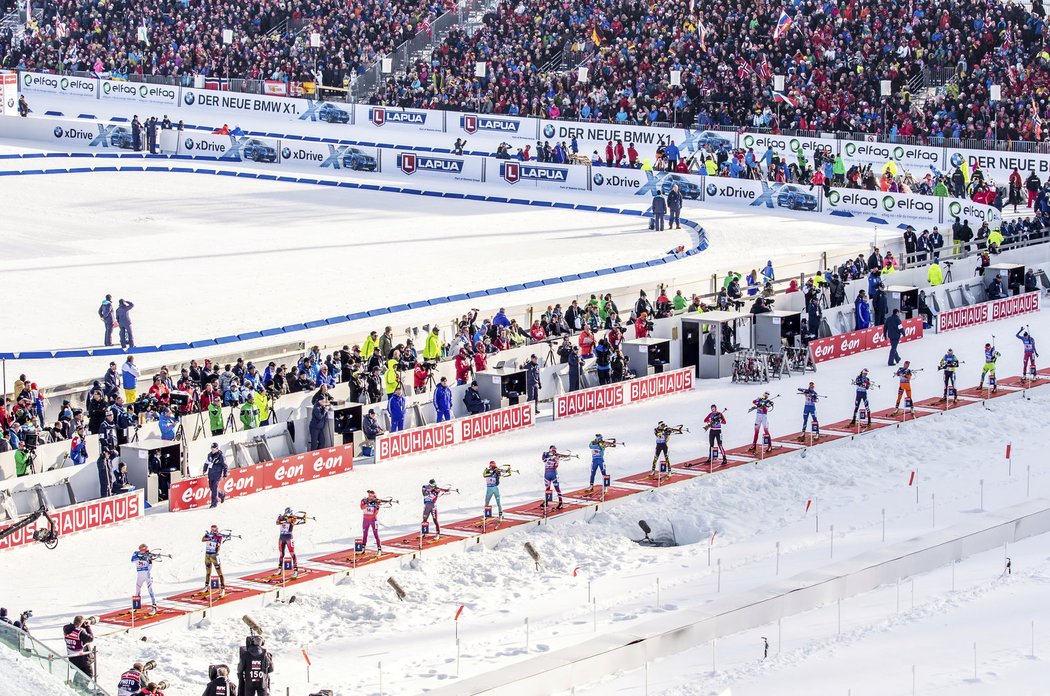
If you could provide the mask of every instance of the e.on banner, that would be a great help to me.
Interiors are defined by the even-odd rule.
[[[560,395],[554,398],[554,419],[563,418],[581,414],[605,410],[648,399],[690,390],[693,386],[693,369],[689,367],[636,379],[587,389]]]
[[[61,508],[49,513],[54,521],[59,538],[72,534],[98,528],[141,517],[143,512],[143,492],[139,490],[119,495]],[[0,540],[0,551],[33,543],[33,531],[47,528],[47,522],[42,516],[34,523]]]
[[[314,451],[230,470],[228,477],[221,482],[219,488],[227,498],[249,495],[273,488],[277,488],[351,471],[353,467],[353,444],[347,444],[336,447]],[[175,482],[169,489],[169,511],[183,511],[210,505],[210,488],[206,475]]]
[[[980,324],[1038,311],[1040,307],[1040,292],[1032,292],[1020,295],[943,312],[937,316],[937,328],[938,332],[948,331]]]
[[[531,403],[524,403],[466,417],[379,436],[376,440],[375,457],[377,462],[399,457],[422,453],[437,449],[473,441],[482,438],[534,425],[534,415]]]
[[[890,343],[883,335],[883,326],[876,326],[870,328],[821,339],[811,341],[809,345],[814,363],[822,362],[835,359],[862,352],[889,347]],[[900,342],[907,342],[923,338],[923,326],[921,318],[913,318],[902,321],[902,328],[903,334]]]

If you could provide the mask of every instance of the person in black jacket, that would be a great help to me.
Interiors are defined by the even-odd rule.
[[[246,638],[245,647],[240,649],[240,658],[238,668],[238,692],[243,696],[270,696],[270,675],[273,671],[273,660],[271,654],[263,647],[264,641],[261,636],[252,635]]]
[[[664,231],[664,217],[667,211],[666,202],[661,192],[657,191],[652,200],[653,229],[660,231]]]
[[[683,199],[676,183],[672,188],[667,197],[667,205],[669,213],[668,229],[680,229],[680,215]]]
[[[220,482],[230,474],[224,456],[219,447],[218,443],[213,442],[211,446],[210,451],[206,458],[203,472],[208,478],[211,496],[211,502],[210,507],[214,508],[221,502],[225,501],[225,492],[219,490]]]
[[[118,325],[120,342],[122,349],[134,348],[134,342],[130,314],[130,310],[134,308],[134,304],[131,301],[120,299],[116,311],[116,320]]]
[[[538,395],[539,391],[542,387],[537,354],[532,354],[529,360],[525,365],[527,381],[527,399],[534,402],[535,408],[535,412],[539,414],[538,402],[539,400]]]
[[[478,383],[473,380],[464,394],[463,398],[463,402],[468,411],[471,415],[482,413],[488,410],[489,406],[489,401],[482,398],[478,389]]]
[[[98,310],[98,314],[104,325],[105,334],[104,335],[104,346],[112,346],[112,332],[114,325],[114,308],[111,301],[111,295],[107,294],[101,304]]]
[[[229,678],[229,669],[227,665],[216,665],[209,669],[210,680],[202,696],[237,696],[237,688]]]
[[[874,326],[882,326],[885,322],[888,310],[888,304],[884,284],[880,282],[872,294],[872,305],[874,321]]]
[[[582,361],[579,348],[576,346],[572,346],[569,352],[567,361],[568,367],[568,391],[572,392],[580,389],[580,381],[582,370]]]
[[[76,616],[71,623],[64,625],[63,632],[69,662],[90,678],[94,677],[95,664],[93,647],[94,637],[91,625],[94,621],[92,617]]]
[[[917,235],[916,235],[913,227],[909,225],[906,229],[903,236],[905,247],[905,264],[909,264],[914,263],[914,256],[916,249]]]
[[[891,316],[887,318],[883,327],[883,335],[890,343],[890,351],[888,361],[888,366],[894,366],[902,360],[897,351],[897,347],[903,334],[902,324],[899,309],[894,309]]]

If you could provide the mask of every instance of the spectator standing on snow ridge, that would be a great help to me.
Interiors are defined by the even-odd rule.
[[[666,202],[661,192],[658,189],[653,197],[651,206],[653,219],[651,229],[658,231],[664,231],[664,217],[667,211]]]
[[[116,320],[118,325],[120,342],[122,349],[135,348],[134,342],[130,312],[135,306],[130,300],[119,299],[116,311]]]
[[[98,314],[104,325],[104,346],[112,346],[112,332],[115,325],[114,309],[111,295],[107,294],[101,304],[98,310]]]

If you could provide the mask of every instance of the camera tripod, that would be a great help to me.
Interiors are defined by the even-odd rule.
[[[546,365],[548,366],[558,364],[556,357],[555,351],[553,347],[552,341],[548,340],[546,343],[548,347],[548,352],[546,360]]]

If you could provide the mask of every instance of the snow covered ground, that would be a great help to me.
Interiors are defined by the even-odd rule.
[[[884,509],[888,544],[1050,492],[1050,474],[1042,450],[1050,389],[1005,397],[844,442],[737,468],[629,498],[585,518],[520,529],[490,549],[478,544],[465,554],[424,553],[420,564],[388,564],[336,584],[324,581],[296,589],[297,602],[260,608],[251,602],[202,626],[152,631],[144,644],[137,636],[110,635],[101,641],[100,664],[107,685],[135,659],[153,657],[162,663],[155,676],[172,681],[171,696],[200,692],[208,664],[232,660],[245,632],[239,614],[247,612],[267,628],[276,658],[275,693],[308,694],[302,647],[312,656],[312,687],[329,686],[341,694],[378,694],[381,666],[385,694],[412,694],[452,682],[457,676],[454,615],[461,604],[459,676],[494,670],[523,657],[570,646],[606,631],[621,631],[657,613],[701,608],[714,597],[763,585],[776,578],[776,542],[780,542],[780,575],[785,577],[829,563],[829,526],[835,525],[834,558],[846,558],[881,544]],[[542,489],[539,453],[551,443],[580,452],[596,431],[629,443],[608,457],[613,478],[649,468],[654,421],[683,422],[693,431],[671,442],[676,460],[701,456],[707,448],[699,426],[710,402],[728,409],[727,446],[751,442],[747,404],[764,387],[703,381],[694,392],[597,415],[540,423],[536,428],[420,457],[361,467],[351,474],[231,501],[216,511],[148,515],[143,521],[65,539],[53,553],[39,547],[7,551],[4,562],[25,569],[17,585],[6,582],[0,593],[13,612],[29,606],[37,612],[36,635],[59,645],[59,624],[71,615],[125,607],[134,585],[130,551],[143,541],[173,554],[156,571],[157,590],[163,594],[194,589],[201,583],[200,533],[213,522],[243,535],[223,550],[227,579],[274,567],[274,515],[287,505],[319,517],[296,534],[300,559],[349,547],[361,526],[356,502],[368,487],[402,502],[381,516],[386,538],[419,529],[419,485],[433,477],[462,491],[442,501],[442,521],[480,514],[483,498],[481,469],[490,458],[521,470],[503,483],[505,507],[538,499]],[[950,664],[951,646],[969,643],[988,615],[988,656],[970,693],[1004,693],[997,686],[1045,684],[1043,663],[1022,660],[1027,621],[1046,626],[1048,603],[1040,589],[1046,571],[1045,538],[1013,551],[1018,575],[996,588],[994,553],[959,568],[959,595],[946,599],[943,577],[917,579],[916,614],[896,617],[882,590],[843,604],[843,637],[836,638],[826,609],[786,621],[781,657],[756,665],[760,641],[751,633],[726,640],[715,676],[704,648],[669,665],[655,683],[660,665],[650,666],[650,690],[675,694],[744,693],[846,693],[907,693],[903,680],[915,663],[924,684],[950,694],[966,686],[966,658]],[[848,379],[867,366],[883,388],[872,391],[873,410],[892,406],[896,390],[883,354],[868,353],[822,365],[819,372],[770,384],[769,391],[783,395],[771,418],[775,437],[799,430],[801,403],[792,393],[811,378],[826,397],[818,407],[823,424],[849,418],[854,397]],[[1015,320],[938,335],[904,346],[903,355],[925,369],[914,382],[916,400],[940,393],[936,361],[949,345],[964,359],[959,386],[977,383],[982,345],[992,332],[1000,336],[1000,378],[1017,372],[1021,360]],[[648,520],[658,534],[673,531],[682,546],[647,550],[636,545],[639,518]],[[585,486],[590,467],[572,459],[561,471],[564,490]],[[590,693],[641,693],[635,673],[590,688]],[[1050,313],[1030,317],[1035,337],[1050,334]],[[530,540],[544,559],[538,572],[521,546]],[[393,575],[409,594],[401,603],[385,582]],[[820,533],[804,507],[811,498],[819,506]],[[1012,476],[1003,457],[1006,443],[1013,443]],[[907,482],[916,470],[920,496]],[[706,551],[716,530],[710,566]]]
[[[648,232],[639,219],[609,214],[536,208],[203,175],[135,172],[90,172],[4,178],[8,205],[7,248],[0,268],[11,281],[8,301],[0,310],[0,316],[21,329],[0,342],[1,351],[52,350],[98,346],[102,343],[96,309],[104,294],[133,299],[136,342],[145,345],[197,340],[296,323],[432,297],[523,282],[659,257],[676,246],[692,246],[688,231]],[[744,273],[772,259],[781,276],[812,271],[822,251],[832,256],[865,252],[873,239],[899,236],[899,230],[862,225],[817,223],[794,214],[753,215],[727,210],[688,211],[708,232],[710,248],[702,254],[669,265],[605,276],[598,287],[589,280],[517,292],[484,301],[484,310],[548,301],[552,296],[581,296],[615,287],[649,287],[666,280],[672,287],[710,291],[709,278],[732,269]],[[357,322],[251,342],[251,347],[301,340],[309,342],[342,341],[390,323],[444,323],[482,301],[474,300],[431,310],[413,310],[384,322]],[[102,374],[110,358],[9,362],[10,374],[25,373],[44,386]],[[205,356],[197,353],[145,355],[138,361],[146,368]],[[0,171],[40,168],[39,161],[0,160]],[[5,143],[0,152],[26,152],[28,144]],[[49,166],[84,166],[84,160],[49,160]],[[29,305],[48,321],[22,321]],[[573,202],[570,196],[537,194],[537,198]],[[259,169],[254,164],[228,164],[223,169]],[[325,176],[354,180],[356,174],[339,171]]]

